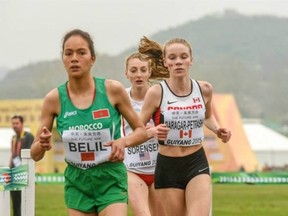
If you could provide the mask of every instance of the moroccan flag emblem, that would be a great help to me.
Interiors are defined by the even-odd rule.
[[[85,153],[81,153],[81,161],[94,161],[95,159],[95,157],[94,152],[83,152]]]
[[[108,109],[103,109],[99,110],[96,110],[92,112],[93,117],[94,121],[95,119],[106,118],[110,117],[110,114]]]

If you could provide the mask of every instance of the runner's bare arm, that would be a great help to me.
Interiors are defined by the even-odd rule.
[[[150,120],[152,116],[156,111],[160,104],[161,98],[162,90],[160,85],[153,85],[155,86],[150,87],[145,96],[144,101],[140,115],[141,121],[145,124],[150,121]],[[169,128],[167,128],[165,124],[159,124],[158,126],[147,129],[147,133],[149,138],[155,137],[156,139],[161,140],[165,140],[169,130]]]
[[[106,80],[106,86],[108,97],[110,101],[123,116],[127,121],[133,130],[133,133],[126,136],[113,141],[109,144],[112,147],[111,152],[112,150],[109,160],[114,161],[120,161],[124,160],[124,147],[134,146],[138,145],[144,142],[148,139],[147,135],[146,130],[143,123],[142,123],[135,110],[133,109],[126,91],[125,91],[124,87],[120,82],[113,80]]]
[[[35,139],[31,147],[31,158],[36,161],[37,161],[41,160],[44,156],[46,151],[51,149],[51,138],[52,134],[51,131],[52,129],[55,116],[58,115],[60,109],[59,98],[59,97],[57,89],[52,89],[46,96],[43,103],[41,113],[40,125],[37,132]]]
[[[206,110],[205,119],[204,123],[207,128],[214,132],[217,136],[219,138],[225,143],[229,141],[231,136],[231,131],[225,128],[220,127],[218,122],[213,114],[212,101],[213,91],[213,87],[210,83],[203,81],[199,81],[199,84],[201,88],[205,102]]]

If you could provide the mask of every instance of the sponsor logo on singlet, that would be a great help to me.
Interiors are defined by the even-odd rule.
[[[167,101],[167,104],[171,104],[176,103],[179,101]]]
[[[77,115],[77,111],[66,111],[64,115],[64,119],[65,118],[72,116]]]

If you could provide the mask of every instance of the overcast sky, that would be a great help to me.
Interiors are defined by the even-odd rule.
[[[96,51],[100,53],[115,55],[135,45],[139,42],[139,38],[145,35],[149,36],[159,31],[182,24],[188,21],[195,20],[207,15],[214,13],[222,13],[227,9],[233,9],[242,14],[247,15],[275,15],[279,17],[288,17],[288,0],[0,0],[0,67],[15,69],[29,63],[33,63],[44,60],[49,60],[60,59],[61,45],[63,35],[69,30],[76,28],[80,28],[90,33],[94,40]]]

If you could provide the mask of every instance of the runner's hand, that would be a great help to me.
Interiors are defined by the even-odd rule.
[[[46,127],[43,127],[41,132],[39,138],[40,147],[46,151],[50,150],[52,148],[51,144],[51,140],[52,134]]]
[[[155,138],[160,141],[165,141],[169,132],[170,129],[168,127],[167,128],[165,124],[160,124],[156,126],[156,133]]]
[[[219,128],[217,131],[217,137],[223,140],[221,141],[225,143],[226,143],[230,140],[231,136],[231,131],[225,128]]]
[[[111,146],[111,153],[109,157],[109,161],[115,162],[119,162],[124,160],[125,152],[125,148],[126,144],[125,143],[125,139],[123,138],[119,138],[121,139],[114,140],[106,143],[104,146]]]

